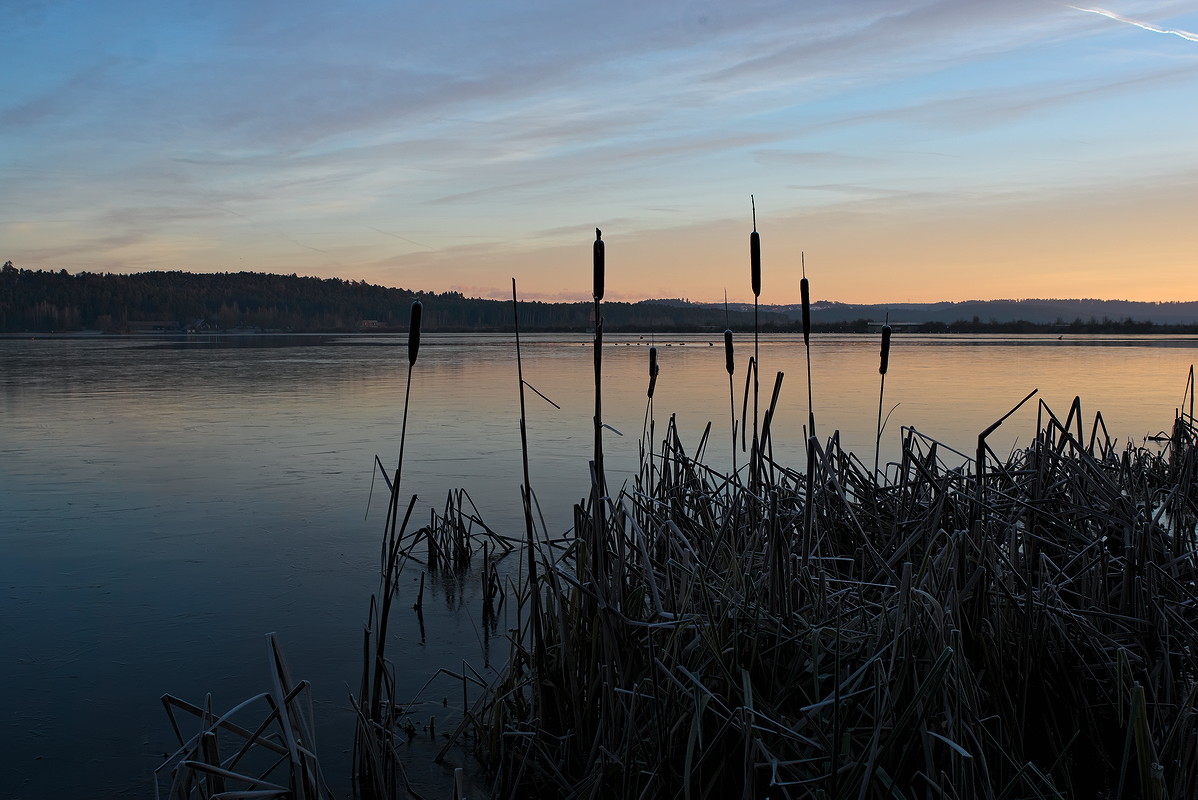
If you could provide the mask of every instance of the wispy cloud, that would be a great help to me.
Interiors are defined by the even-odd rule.
[[[1165,28],[1149,23],[1129,18],[1105,9],[1080,7],[1072,5],[1068,7],[1078,11],[1095,14],[1151,32],[1176,36],[1189,41],[1198,42],[1198,34],[1181,29]]]

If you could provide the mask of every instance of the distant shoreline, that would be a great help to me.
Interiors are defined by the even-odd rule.
[[[206,342],[264,340],[303,340],[306,344],[333,339],[344,340],[401,337],[407,334],[402,330],[348,331],[206,331],[201,333],[174,331],[134,333],[92,331],[42,331],[0,332],[0,340],[25,340],[139,342],[174,342],[202,344]],[[1029,342],[1076,343],[1103,337],[1102,341],[1170,341],[1198,343],[1198,326],[1152,326],[1151,330],[1130,330],[1121,326],[1078,331],[1044,326],[1013,331],[1001,324],[992,326],[972,326],[967,330],[926,330],[924,325],[894,329],[894,336],[950,337],[991,336],[1010,341],[1026,337]],[[709,337],[715,343],[723,331],[675,329],[609,329],[605,333],[618,337],[641,336],[667,336]],[[509,337],[515,334],[511,329],[440,329],[426,332],[427,336],[471,335]],[[842,326],[812,326],[812,333],[827,336],[864,336],[878,333],[879,325],[871,323],[868,329],[844,330]],[[574,329],[526,329],[522,328],[520,333],[589,337],[590,331]],[[764,338],[802,336],[801,327],[763,329],[760,334]],[[611,346],[623,346],[629,342],[612,341]],[[741,329],[733,333],[752,333]]]
[[[361,282],[248,272],[203,274],[177,271],[124,274],[67,273],[18,269],[9,262],[0,271],[0,333],[23,335],[100,332],[148,335],[190,332],[198,335],[238,333],[405,333],[411,304],[419,298],[424,308],[425,332],[512,332],[517,310],[521,332],[584,333],[594,328],[594,304],[519,301],[468,298],[457,292],[437,293],[371,285]],[[1198,334],[1198,302],[1147,303],[1115,300],[1042,300],[1031,299],[932,303],[850,304],[821,300],[810,305],[812,333],[872,333],[887,321],[894,330],[920,333],[1075,334]],[[800,331],[802,311],[799,306],[694,303],[684,299],[661,299],[636,302],[608,302],[602,307],[605,331],[662,333],[744,331],[789,333]]]

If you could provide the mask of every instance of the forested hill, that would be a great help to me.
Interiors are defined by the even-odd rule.
[[[412,300],[419,298],[424,304],[423,327],[431,331],[510,331],[513,326],[511,302],[467,298],[456,292],[432,293],[372,285],[364,282],[246,272],[231,273],[149,272],[128,275],[20,270],[8,262],[0,270],[0,333],[102,331],[117,333],[238,330],[303,332],[406,331]],[[811,309],[813,331],[873,332],[886,317],[899,329],[913,332],[1198,333],[1198,303],[1129,303],[1121,301],[1054,300],[1050,301],[1006,301],[868,306],[818,302]],[[735,303],[726,317],[723,306],[668,299],[630,303],[604,302],[605,327],[610,331],[657,331],[752,330],[753,307]],[[586,331],[592,327],[593,303],[520,302],[521,329],[531,331]],[[798,306],[762,306],[759,316],[762,331],[801,331]]]
[[[67,332],[87,329],[120,332],[245,329],[300,332],[326,332],[406,330],[413,299],[423,301],[423,329],[432,331],[511,330],[513,323],[511,302],[466,298],[455,292],[438,294],[372,285],[364,282],[245,272],[204,274],[175,271],[125,275],[18,270],[9,261],[0,272],[0,332]],[[723,329],[727,321],[723,309],[662,305],[651,303],[604,303],[604,317],[607,330],[684,330]],[[593,303],[520,303],[521,326],[525,330],[585,331],[592,325]],[[752,328],[752,312],[732,312],[727,320],[736,329]],[[762,324],[789,324],[781,314],[761,314]]]

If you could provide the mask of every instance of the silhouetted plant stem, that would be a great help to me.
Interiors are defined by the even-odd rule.
[[[1187,384],[1187,392],[1189,399],[1189,415],[1191,423],[1195,421],[1195,380],[1194,367],[1192,364],[1189,369]],[[1183,394],[1183,404],[1185,397]]]
[[[981,518],[985,504],[985,485],[987,437],[1037,393],[1039,389],[1034,389],[1004,415],[981,432],[978,437],[975,466],[976,476],[976,491],[973,524]]]
[[[759,322],[758,309],[761,286],[761,267],[760,236],[756,229],[755,208],[755,198],[751,195],[753,227],[750,237],[751,284],[754,297],[754,364],[758,367],[753,370],[753,433],[752,448],[750,452],[750,486],[757,486],[761,454],[760,449],[758,425],[758,408],[759,386],[758,380],[759,364]]]
[[[390,747],[394,709],[394,678],[390,673],[385,655],[390,611],[398,588],[399,575],[406,558],[400,543],[417,500],[413,494],[400,526],[398,508],[413,371],[419,353],[422,305],[418,299],[412,304],[409,328],[408,359],[398,461],[391,487],[381,561],[382,572],[379,596],[371,598],[370,625],[365,632],[363,673],[360,698],[356,706],[359,715],[354,746],[355,779],[360,787],[380,795],[394,790],[396,783],[396,765],[392,758],[382,756]],[[418,619],[421,613],[422,598],[417,600]]]
[[[810,297],[809,282],[805,274],[805,253],[801,253],[801,259],[802,275],[800,283],[801,295],[802,321],[806,360],[808,404],[809,410],[809,436],[816,436],[815,424],[813,408],[813,384],[811,370],[811,361],[810,338],[811,331],[810,308]]]
[[[601,230],[596,227],[596,237],[593,247],[593,291],[595,324],[594,329],[594,370],[595,392],[594,435],[594,461],[592,481],[592,511],[594,531],[591,553],[594,576],[597,579],[604,574],[605,562],[605,522],[604,503],[606,491],[602,441],[602,364],[603,324],[601,304],[604,290],[605,272],[605,245],[601,238]]]
[[[810,295],[809,282],[805,274],[805,252],[801,252],[801,267],[802,273],[800,283],[803,331],[805,352],[809,418],[806,442],[806,450],[805,501],[803,511],[803,542],[801,562],[805,570],[808,564],[813,537],[815,500],[814,496],[815,456],[818,445],[813,408],[813,386],[811,364],[810,335]]]
[[[533,634],[533,655],[538,665],[542,664],[544,656],[540,616],[541,612],[537,568],[538,549],[536,543],[532,506],[527,432],[526,409],[519,328],[519,316],[516,285],[516,279],[512,278],[513,300],[513,319],[516,347],[520,410],[520,428],[523,480],[521,491],[526,532],[526,559],[528,574],[530,613],[530,624]]]
[[[653,427],[653,401],[656,384],[659,372],[657,347],[651,345],[648,352],[649,361],[648,366],[649,381],[647,391],[647,399],[645,420],[642,433],[642,452],[646,434],[651,434]]]
[[[724,333],[724,340],[726,367],[728,378],[730,405],[731,443],[732,461],[732,474],[735,479],[737,471],[736,460],[736,421],[733,377],[735,368],[733,345],[733,335],[731,329],[726,329]]]
[[[659,372],[657,348],[650,345],[648,370],[649,378],[645,415],[641,439],[638,445],[640,468],[640,479],[646,487],[652,485],[654,481],[655,468],[652,457],[652,446],[655,434],[654,405],[654,393]]]
[[[874,471],[876,476],[879,467],[880,451],[880,444],[883,427],[883,410],[885,379],[887,373],[892,330],[888,323],[882,326],[881,335],[880,365],[879,370],[881,376],[878,409],[878,415],[876,433]]]
[[[393,482],[389,516],[391,537],[394,537],[397,514],[402,467],[404,453],[413,367],[417,360],[420,344],[420,331],[422,320],[422,302],[417,300],[412,303],[410,315],[408,349],[408,362],[401,430],[401,436],[398,460]]]

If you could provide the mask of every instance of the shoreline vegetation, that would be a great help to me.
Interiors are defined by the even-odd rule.
[[[900,458],[874,469],[841,447],[838,431],[816,435],[818,392],[807,377],[806,463],[794,466],[774,461],[772,422],[782,400],[783,373],[760,375],[757,354],[737,360],[732,331],[724,333],[731,408],[694,442],[683,442],[672,416],[659,420],[652,401],[659,374],[656,348],[650,348],[639,471],[623,487],[609,486],[603,469],[602,367],[605,253],[597,231],[594,255],[595,436],[589,496],[576,504],[571,535],[555,540],[541,521],[526,462],[534,435],[522,400],[536,379],[524,375],[517,337],[514,370],[521,401],[525,531],[505,536],[487,528],[462,492],[424,527],[411,529],[416,496],[401,502],[407,395],[395,471],[378,466],[390,490],[377,593],[371,597],[363,636],[361,681],[350,702],[357,717],[353,785],[362,798],[421,797],[407,780],[420,693],[396,685],[386,648],[389,615],[404,605],[420,616],[425,575],[482,580],[484,641],[507,639],[506,663],[447,674],[461,685],[458,718],[436,760],[467,754],[478,764],[491,796],[518,798],[988,798],[1193,798],[1198,792],[1198,454],[1193,368],[1171,430],[1139,445],[1112,442],[1099,413],[1087,422],[1078,398],[1062,416],[1037,399],[1036,436],[1028,446],[1000,459],[986,440],[1035,390],[978,435],[972,457],[905,427]],[[296,707],[305,686],[290,680],[276,641],[269,639],[274,683],[262,721],[244,726],[208,709],[164,697],[168,710],[186,710],[203,721],[159,771],[173,782],[170,796],[328,797],[309,727]],[[419,381],[420,319],[432,317],[431,303],[412,304],[406,386]],[[706,466],[705,453],[730,446],[739,464],[728,474]],[[502,579],[496,563],[517,547],[519,573]],[[753,232],[752,273],[755,295],[760,284],[760,243]],[[464,768],[441,796],[465,797]],[[416,596],[400,578],[404,570],[422,570]],[[878,373],[885,377],[892,340],[884,332]],[[526,330],[514,283],[511,311]]]
[[[454,291],[440,294],[377,286],[363,282],[245,272],[205,274],[171,271],[123,275],[18,269],[8,261],[0,271],[0,335],[60,333],[164,334],[177,333],[404,333],[408,326],[402,310],[417,298],[430,306],[424,329],[431,332],[513,332],[509,301],[468,298]],[[603,305],[607,332],[720,332],[727,328],[764,333],[876,333],[887,318],[895,333],[1096,334],[1198,334],[1198,302],[1134,303],[1124,301],[1062,300],[982,301],[864,306],[809,300],[803,307],[706,304],[662,298],[631,303],[608,302]],[[589,332],[594,326],[593,303],[523,302],[524,332]]]

